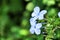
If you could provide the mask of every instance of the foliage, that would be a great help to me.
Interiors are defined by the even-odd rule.
[[[60,40],[60,18],[58,17],[58,13],[60,10],[60,0],[0,0],[0,39],[3,40]],[[47,10],[47,14],[44,15],[45,19],[44,20],[40,20],[37,22],[45,22],[46,24],[45,23],[41,29],[41,34],[39,35],[32,34],[29,32],[30,26],[29,19],[30,21],[31,14],[33,11],[34,7],[37,7],[35,6],[39,6],[42,11],[43,9]]]

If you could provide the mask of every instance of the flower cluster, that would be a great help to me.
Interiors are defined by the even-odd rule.
[[[31,19],[30,17],[30,22],[31,26],[30,30],[31,34],[35,34],[34,33],[38,35],[41,33],[40,27],[41,28],[42,27],[42,23],[37,23],[36,19],[37,21],[37,19],[40,20],[44,19],[44,14],[46,14],[48,12],[45,10],[40,11],[40,9],[37,5],[34,9],[34,10],[31,16],[33,17]]]

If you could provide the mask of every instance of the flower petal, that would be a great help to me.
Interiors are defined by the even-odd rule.
[[[33,12],[31,15],[32,17],[36,17],[38,14],[39,13]]]
[[[32,25],[36,25],[36,23],[37,21],[33,18],[30,19],[30,24]]]
[[[35,29],[35,34],[39,35],[41,32],[41,30],[39,29]]]
[[[38,19],[40,20],[44,19],[44,15],[43,14],[39,14]]]
[[[33,34],[34,34],[34,28],[35,30],[34,26],[30,28],[30,33]]]
[[[44,14],[43,15],[47,13],[47,11],[46,10],[42,10],[40,13],[40,14]]]
[[[34,12],[39,13],[40,9],[37,5],[34,9]]]
[[[36,26],[37,30],[38,29],[42,27],[42,23],[37,23]]]

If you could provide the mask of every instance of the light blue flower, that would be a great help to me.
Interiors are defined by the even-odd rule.
[[[33,12],[31,15],[32,17],[36,17],[38,14],[39,13]]]
[[[34,9],[33,13],[31,14],[32,18],[30,18],[30,22],[31,26],[30,30],[31,34],[35,34],[34,33],[38,35],[41,33],[40,27],[41,28],[42,27],[42,23],[37,23],[36,19],[37,21],[37,19],[40,20],[44,19],[44,14],[46,14],[48,12],[45,10],[40,11],[40,9],[37,5]]]
[[[48,12],[45,10],[40,11],[40,9],[37,5],[34,9],[34,11],[31,16],[36,18],[37,19],[41,20],[44,19],[44,14],[46,14]]]
[[[35,14],[36,13],[39,13],[40,11],[40,9],[37,5],[34,9]]]
[[[35,18],[30,18],[30,23],[32,27],[34,25],[35,26],[37,21],[36,20]]]
[[[42,27],[42,23],[37,23],[36,26],[37,29],[40,29]]]
[[[32,26],[30,29],[30,33],[32,34],[36,33],[35,34],[39,35],[41,32],[41,30],[36,28]]]
[[[35,26],[31,26],[30,31],[31,34],[35,34],[34,33],[37,35],[39,35],[41,32],[40,27],[41,29],[42,25],[41,23],[37,23]]]
[[[35,31],[35,27],[33,26],[31,26],[30,31],[31,34],[34,34]]]
[[[47,11],[46,10],[42,10],[40,13],[40,14],[44,14],[43,15],[47,13]]]
[[[38,16],[38,20],[43,20],[44,19],[44,15],[43,14],[39,14]]]
[[[47,12],[46,10],[43,10],[39,13],[38,18],[39,20],[43,20],[44,18],[44,14],[48,13]]]
[[[36,28],[35,30],[35,34],[38,35],[41,33],[41,30]]]
[[[31,16],[34,17],[38,16],[38,15],[40,11],[40,9],[37,5],[34,9],[34,10]]]
[[[58,12],[58,16],[60,17],[60,12]]]

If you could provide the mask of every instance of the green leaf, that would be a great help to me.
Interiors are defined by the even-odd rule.
[[[44,40],[44,36],[41,34],[38,36],[36,37],[38,37],[37,40]]]

